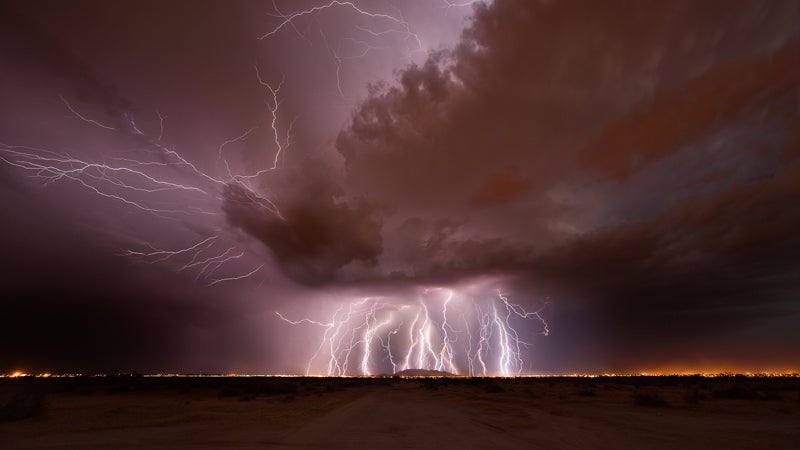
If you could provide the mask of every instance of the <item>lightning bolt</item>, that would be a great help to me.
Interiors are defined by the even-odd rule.
[[[442,7],[445,8],[463,7],[470,6],[474,5],[476,3],[482,2],[485,0],[468,0],[460,2],[454,2],[447,0],[442,0],[444,4]]]
[[[257,267],[251,271],[242,275],[224,278],[216,279],[210,282],[207,286],[213,286],[220,283],[239,280],[247,278],[253,275],[265,266],[262,264]]]
[[[165,261],[171,258],[194,250],[218,238],[218,236],[212,236],[188,247],[176,250],[168,250],[158,249],[151,246],[152,251],[147,252],[143,252],[128,250],[123,253],[126,256],[138,256],[145,259],[153,257],[157,257],[147,262],[153,263]],[[188,263],[184,268],[189,267]]]
[[[86,117],[73,108],[71,104],[61,95],[58,95],[62,102],[70,112],[74,114],[74,116],[85,122],[110,131],[116,131],[116,128],[103,124],[95,120]]]
[[[322,11],[336,7],[346,7],[356,12],[357,14],[375,19],[381,19],[398,25],[402,27],[406,35],[415,38],[420,47],[422,47],[421,40],[417,34],[410,31],[410,25],[404,19],[389,14],[370,12],[359,7],[352,2],[345,1],[334,0],[326,4],[317,6],[304,10],[297,11],[286,15],[280,14],[281,22],[270,31],[259,37],[259,40],[264,40],[278,33],[288,25],[292,25],[295,20],[301,17],[315,14]]]

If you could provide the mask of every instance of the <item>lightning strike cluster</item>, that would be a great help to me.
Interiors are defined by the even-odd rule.
[[[367,297],[338,307],[327,322],[305,318],[293,320],[276,311],[277,317],[291,325],[312,325],[323,329],[319,345],[310,357],[306,370],[307,375],[324,373],[329,376],[339,376],[393,374],[412,369],[432,370],[470,376],[518,376],[529,367],[523,350],[533,344],[521,336],[548,335],[550,330],[541,313],[546,304],[536,311],[526,311],[521,305],[513,303],[501,292],[481,297],[461,293],[453,289],[437,288],[425,290],[412,302],[394,299]],[[531,330],[532,323],[537,329]]]

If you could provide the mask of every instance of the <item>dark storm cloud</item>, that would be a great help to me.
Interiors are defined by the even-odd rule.
[[[560,2],[543,5],[536,2],[499,2],[491,7],[477,6],[474,22],[455,51],[434,53],[422,66],[412,66],[399,73],[397,86],[374,86],[368,99],[354,113],[351,125],[338,136],[337,149],[345,157],[350,188],[357,192],[369,192],[371,199],[409,215],[449,216],[464,223],[462,234],[481,240],[496,238],[506,242],[526,242],[543,247],[598,224],[581,222],[579,205],[553,199],[553,189],[592,182],[591,170],[614,176],[610,163],[640,169],[718,131],[741,127],[739,120],[756,123],[796,116],[797,64],[795,60],[797,27],[785,17],[800,14],[794,3],[738,2],[736,14],[696,3]],[[710,167],[695,170],[701,172],[724,166],[723,159],[715,156]],[[758,152],[750,148],[736,151],[749,154]],[[709,180],[709,174],[691,174]]]
[[[610,120],[626,112],[632,105],[649,99],[662,90],[673,89],[716,64],[756,54],[768,54],[798,33],[791,17],[798,18],[796,3],[784,2],[697,3],[693,2],[509,2],[497,2],[490,7],[479,6],[472,26],[454,51],[438,54],[419,67],[414,66],[400,73],[397,86],[376,89],[354,114],[351,126],[340,134],[336,146],[347,162],[349,179],[355,189],[367,190],[388,202],[430,209],[459,209],[509,167],[515,167],[531,182],[530,198],[573,171],[577,150]],[[414,183],[407,182],[413,173]]]
[[[473,198],[473,201],[478,205],[485,205],[500,204],[512,201],[516,198],[521,196],[529,189],[531,182],[528,178],[520,174],[516,168],[511,167],[488,178],[485,184]]]
[[[771,323],[785,333],[775,360],[787,362],[786,343],[799,341],[785,319],[798,313],[797,246],[798,208],[793,198],[800,198],[796,156],[800,75],[797,57],[800,10],[795,2],[547,2],[505,1],[478,8],[458,47],[400,72],[395,85],[375,86],[337,139],[337,149],[346,158],[348,188],[369,193],[374,201],[389,206],[398,221],[386,234],[382,262],[398,277],[453,277],[496,272],[518,274],[523,291],[552,294],[574,322],[604,330],[599,337],[561,329],[565,340],[597,349],[597,355],[629,368],[644,359],[648,346],[662,350],[664,358],[676,357],[689,342],[709,353],[720,335],[736,340]],[[758,353],[758,339],[749,343],[747,357],[720,350],[719,355],[742,361]]]
[[[796,257],[800,248],[800,236],[795,232],[800,226],[800,210],[792,205],[800,192],[800,167],[796,164],[770,180],[735,185],[710,198],[688,201],[666,210],[653,219],[589,233],[539,256],[533,265],[535,272],[544,276],[558,277],[597,296],[617,314],[625,312],[645,312],[653,314],[717,310],[721,312],[732,311],[743,304],[775,308],[788,299],[784,294],[800,289],[800,262]],[[705,326],[716,326],[713,320]],[[724,318],[725,325],[733,325]]]
[[[668,90],[634,106],[631,110],[601,130],[583,151],[582,160],[591,168],[603,171],[610,176],[623,178],[642,166],[663,157],[716,128],[723,128],[739,117],[755,113],[798,117],[797,107],[798,99],[797,87],[800,82],[800,40],[794,39],[775,52],[722,64],[689,81],[676,90]]]
[[[240,186],[232,184],[227,185],[223,194],[223,209],[230,224],[241,229],[267,246],[285,274],[296,281],[312,285],[326,283],[334,280],[338,270],[350,263],[361,263],[367,265],[375,265],[381,252],[380,220],[375,209],[363,201],[347,202],[337,196],[336,187],[321,179],[311,179],[310,183],[303,187],[297,186],[303,200],[280,206],[282,218],[275,214],[250,192]]]
[[[654,219],[590,233],[541,255],[531,265],[532,279],[588,303],[581,307],[591,312],[595,323],[605,323],[607,328],[599,339],[606,342],[605,348],[596,350],[606,358],[606,367],[628,369],[637,365],[658,363],[671,358],[682,362],[713,359],[766,364],[776,367],[790,367],[794,364],[792,348],[800,344],[800,335],[794,325],[800,317],[800,305],[797,300],[800,289],[800,239],[796,231],[800,225],[800,211],[795,204],[800,195],[800,167],[796,164],[770,180],[738,184],[707,199],[689,201],[665,211]]]
[[[527,266],[534,254],[534,249],[530,246],[511,243],[499,238],[477,238],[464,236],[460,233],[464,224],[445,219],[432,222],[416,217],[405,220],[399,227],[388,232],[397,250],[386,259],[402,261],[404,270],[398,270],[390,273],[390,278],[413,280],[440,281],[477,275],[514,271]]]

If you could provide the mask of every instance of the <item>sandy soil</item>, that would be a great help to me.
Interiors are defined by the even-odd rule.
[[[0,422],[0,449],[189,448],[362,448],[366,449],[425,448],[627,449],[660,448],[796,449],[800,440],[800,379],[764,383],[746,380],[708,381],[703,379],[659,380],[655,379],[599,380],[552,379],[539,380],[350,380],[313,380],[222,382],[193,385],[189,382],[158,384],[154,381],[92,383],[56,389],[39,385],[34,388],[47,390],[45,411],[34,417]],[[4,385],[6,393],[20,386]]]

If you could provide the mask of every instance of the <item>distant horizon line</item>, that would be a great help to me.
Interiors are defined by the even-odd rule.
[[[0,378],[42,378],[119,377],[176,378],[235,378],[239,377],[244,378],[353,378],[501,378],[509,379],[520,378],[602,378],[625,377],[663,377],[684,376],[725,377],[743,376],[748,377],[800,377],[800,372],[793,370],[784,371],[761,371],[757,372],[747,371],[738,372],[734,371],[670,372],[650,371],[619,373],[555,373],[523,374],[507,376],[499,375],[464,375],[443,373],[439,374],[408,374],[346,375],[258,373],[181,373],[177,372],[157,373],[122,372],[100,373],[66,372],[62,373],[44,372],[39,373],[19,371],[8,373],[0,373]]]

